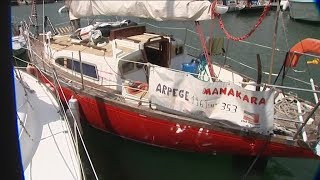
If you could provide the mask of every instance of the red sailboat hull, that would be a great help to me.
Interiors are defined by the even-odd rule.
[[[176,150],[215,154],[218,153],[240,155],[255,156],[290,157],[303,158],[320,159],[310,149],[296,146],[290,146],[276,142],[271,141],[264,139],[253,138],[220,131],[193,126],[179,122],[179,123],[163,118],[159,119],[146,114],[127,110],[127,109],[105,101],[105,100],[82,93],[77,92],[67,87],[62,87],[62,91],[59,91],[60,97],[65,97],[68,101],[72,96],[78,100],[80,108],[81,119],[86,121],[90,125],[100,130],[117,135],[121,137],[148,144]],[[42,77],[42,81],[53,85],[53,83]]]

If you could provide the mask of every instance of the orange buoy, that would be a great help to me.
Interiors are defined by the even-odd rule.
[[[36,68],[33,66],[29,64],[28,64],[26,68],[26,71],[27,73],[32,75],[35,76]]]
[[[288,67],[295,67],[297,64],[300,57],[303,53],[320,54],[320,40],[311,38],[307,38],[303,40],[294,45],[290,50],[288,55],[285,61],[285,66]]]

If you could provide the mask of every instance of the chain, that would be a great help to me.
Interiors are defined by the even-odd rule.
[[[221,15],[213,11],[212,12],[212,17],[216,16],[218,19],[220,27],[223,31],[227,38],[236,41],[238,41],[246,39],[257,29],[262,22],[266,15],[270,9],[271,5],[271,0],[270,1],[266,6],[265,6],[263,11],[258,20],[251,30],[246,34],[240,37],[236,37],[230,34],[226,29],[222,20]]]

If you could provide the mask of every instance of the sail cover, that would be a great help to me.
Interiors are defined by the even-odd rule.
[[[153,19],[159,21],[167,21],[171,20],[186,21],[198,21],[211,19],[211,6],[212,4],[208,1],[173,0],[167,1],[168,0],[156,1],[152,0],[146,1],[119,1],[97,0],[66,0],[66,5],[74,16],[78,18],[98,15],[117,16],[131,16],[136,17]],[[228,6],[219,5],[215,5],[215,12],[222,14],[228,10]]]

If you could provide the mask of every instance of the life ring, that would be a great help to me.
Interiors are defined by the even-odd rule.
[[[134,81],[136,82],[129,83],[129,85],[127,89],[128,93],[134,95],[138,94],[142,92],[146,92],[144,91],[148,90],[148,85],[149,84],[138,81]]]
[[[290,50],[285,61],[285,66],[288,67],[295,67],[297,64],[299,59],[302,54],[300,53],[305,53],[320,54],[320,40],[311,38],[307,38],[303,40],[294,45]]]

